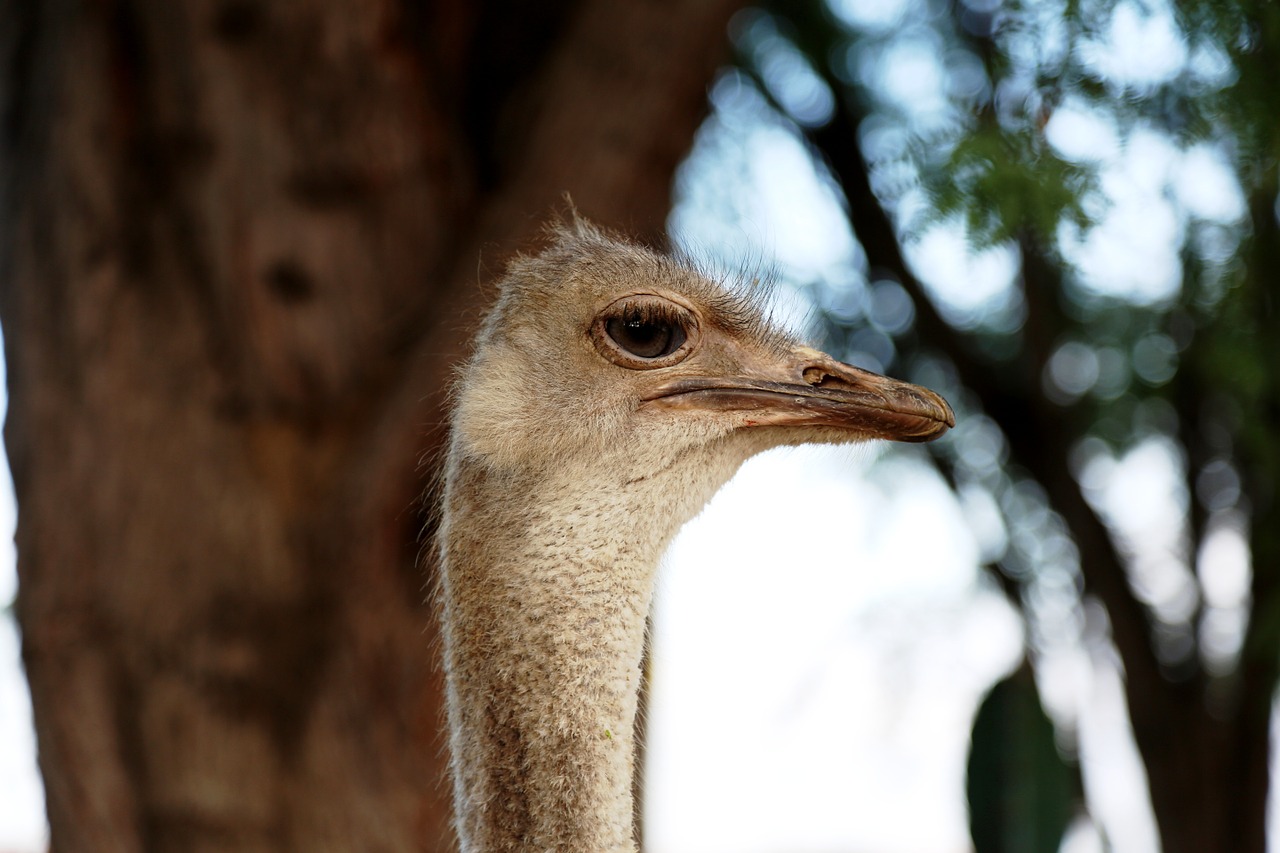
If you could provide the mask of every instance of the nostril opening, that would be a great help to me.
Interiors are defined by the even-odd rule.
[[[804,369],[802,374],[804,381],[812,386],[823,388],[849,388],[849,383],[839,377],[829,373],[819,366],[811,366]]]

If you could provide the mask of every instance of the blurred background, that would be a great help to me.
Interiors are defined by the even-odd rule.
[[[1275,305],[1279,272],[1280,10],[1266,2],[1002,2],[998,0],[795,0],[764,5],[668,3],[623,12],[599,3],[386,5],[355,24],[337,2],[121,3],[104,10],[64,1],[32,11],[10,3],[1,306],[12,398],[5,435],[16,473],[17,569],[0,568],[0,600],[19,600],[0,630],[0,851],[72,849],[373,849],[359,827],[377,814],[388,849],[448,849],[422,550],[432,528],[430,504],[413,500],[439,440],[441,388],[494,275],[568,190],[584,215],[680,248],[731,273],[775,278],[774,316],[841,359],[938,389],[956,408],[957,429],[934,445],[776,451],[752,461],[679,538],[664,563],[655,611],[642,788],[643,849],[660,853],[1014,852],[1261,853],[1280,832],[1272,788],[1280,634],[1280,332]],[[18,636],[25,639],[51,817],[47,823]],[[207,613],[225,598],[263,621]]]

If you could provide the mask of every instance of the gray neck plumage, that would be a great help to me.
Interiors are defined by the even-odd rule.
[[[450,462],[445,498],[440,595],[458,826],[463,851],[559,851],[563,853],[633,852],[631,792],[634,726],[645,626],[656,566],[669,540],[733,471],[704,473],[694,482],[604,483],[584,490],[579,479],[498,474],[454,455]]]

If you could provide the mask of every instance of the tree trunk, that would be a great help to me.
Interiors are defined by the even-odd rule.
[[[731,0],[510,4],[220,0],[1,0],[0,303],[9,368],[10,414],[4,431],[18,493],[19,606],[55,850],[440,850],[450,843],[435,641],[418,495],[432,475],[448,373],[484,300],[477,284],[499,269],[503,253],[529,239],[566,191],[585,215],[656,239],[662,232],[672,173],[702,115],[705,86],[718,58]]]

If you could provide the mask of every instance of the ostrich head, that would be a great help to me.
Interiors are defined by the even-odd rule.
[[[651,476],[687,455],[734,456],[734,443],[748,450],[783,444],[843,442],[871,438],[926,442],[954,423],[949,407],[933,392],[849,366],[793,341],[772,326],[750,292],[728,290],[683,263],[609,237],[580,220],[555,232],[555,244],[541,255],[515,262],[479,336],[475,357],[461,374],[454,426],[456,441],[497,467],[530,471],[604,464],[625,480]]]
[[[860,370],[796,342],[773,327],[749,291],[727,289],[688,265],[605,234],[585,222],[559,226],[547,251],[513,263],[458,380],[441,530],[442,578],[440,594],[457,808],[463,850],[632,851],[630,790],[633,726],[645,621],[658,559],[675,533],[751,455],[773,446],[807,443],[841,443],[878,438],[927,442],[955,423],[948,404],[928,390]]]

